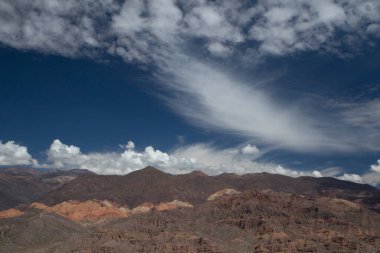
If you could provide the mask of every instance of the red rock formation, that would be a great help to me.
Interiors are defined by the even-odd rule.
[[[11,218],[20,216],[24,214],[25,213],[17,209],[13,208],[11,209],[9,209],[4,211],[0,211],[0,219],[5,218]]]
[[[88,200],[84,202],[72,201],[66,201],[52,207],[50,207],[38,202],[32,203],[30,207],[43,210],[48,212],[52,212],[66,217],[74,221],[95,221],[102,220],[108,218],[117,218],[128,217],[129,211],[126,207],[119,207],[107,201]]]

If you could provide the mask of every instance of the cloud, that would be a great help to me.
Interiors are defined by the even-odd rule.
[[[240,174],[264,172],[280,174],[291,176],[312,175],[312,173],[299,171],[290,169],[277,164],[255,162],[256,157],[249,156],[241,151],[246,148],[251,152],[254,150],[254,146],[246,145],[242,147],[238,147],[225,149],[217,149],[209,144],[193,144],[180,147],[172,151],[171,154],[155,149],[151,146],[146,147],[143,151],[139,151],[131,149],[127,149],[121,152],[100,152],[83,153],[78,146],[67,145],[58,140],[54,140],[47,153],[49,163],[42,165],[47,168],[66,169],[86,169],[99,174],[115,174],[122,175],[149,166],[154,166],[168,173],[177,174],[187,173],[196,170],[201,170],[211,175],[219,174],[225,172],[231,172]]]
[[[371,165],[371,169],[370,170],[374,172],[379,172],[380,174],[380,159],[379,161],[378,159],[377,164],[373,165]]]
[[[104,41],[106,30],[103,31],[104,23],[110,22],[106,19],[108,15],[116,10],[116,4],[111,0],[86,0],[82,1],[70,0],[65,1],[53,0],[39,0],[33,1],[11,0],[5,0],[0,2],[0,42],[15,48],[36,50],[45,53],[50,53],[73,57],[76,56],[86,55],[87,49],[101,47]]]
[[[128,0],[123,2],[114,0],[86,0],[80,1],[38,0],[30,2],[19,0],[5,0],[0,3],[0,20],[2,24],[0,31],[0,40],[3,44],[22,49],[31,49],[47,53],[53,53],[67,56],[98,55],[97,49],[122,56],[127,61],[140,61],[145,62],[165,54],[168,46],[189,44],[194,39],[201,39],[198,43],[202,47],[206,45],[210,53],[217,56],[231,55],[233,47],[237,52],[251,47],[261,54],[284,55],[296,52],[315,50],[339,51],[339,47],[343,45],[355,49],[357,44],[376,34],[379,24],[380,3],[375,0],[358,1],[354,0],[311,0],[300,0],[244,1],[232,3],[226,0],[216,2],[201,0],[188,1],[178,0],[162,0],[150,1]],[[342,32],[346,34],[337,40],[337,34]]]
[[[342,174],[345,171],[342,168],[338,167],[329,167],[324,169],[320,172],[323,176],[328,177],[335,177]]]
[[[341,176],[337,177],[337,179],[348,181],[354,182],[355,183],[359,183],[363,184],[364,182],[361,176],[360,176],[356,174],[351,174],[345,173]]]
[[[380,99],[373,99],[375,100],[366,101],[361,103],[347,104],[341,105],[347,108],[343,113],[343,119],[349,124],[355,127],[378,128],[380,128]]]
[[[224,57],[228,57],[232,52],[232,50],[226,46],[219,42],[213,42],[215,43],[210,43],[207,48],[211,54],[216,55],[214,56]]]
[[[380,5],[378,1],[366,1],[344,0],[332,1],[334,0],[291,1],[274,0],[272,1],[259,1],[256,7],[258,11],[255,16],[257,19],[249,30],[250,39],[255,40],[259,42],[259,52],[264,54],[279,55],[285,55],[297,52],[319,50],[323,50],[333,52],[338,52],[343,45],[353,48],[356,43],[365,38],[374,30],[379,19]],[[345,35],[341,36],[337,39],[337,33],[344,31]]]
[[[37,161],[33,159],[32,160],[32,156],[28,153],[27,147],[16,144],[14,141],[9,141],[4,143],[0,140],[0,166],[24,165],[38,165]]]
[[[354,53],[374,37],[380,22],[380,2],[375,0],[297,0],[245,1],[167,0],[144,1],[136,0],[87,0],[79,1],[39,0],[33,1],[5,0],[0,2],[0,43],[11,47],[67,56],[101,58],[107,54],[119,57],[129,63],[153,64],[162,86],[170,94],[165,99],[169,106],[197,126],[244,136],[256,143],[305,152],[351,151],[356,149],[380,150],[378,134],[379,126],[377,117],[368,114],[368,109],[373,111],[378,107],[376,102],[362,107],[356,104],[343,117],[343,131],[335,130],[340,123],[330,115],[316,115],[306,111],[307,105],[295,102],[286,104],[264,89],[257,88],[255,79],[249,82],[226,71],[231,65],[231,58],[242,65],[241,56],[253,52],[246,57],[284,56],[301,52],[320,51],[343,55],[342,50]],[[367,127],[356,129],[355,124],[370,126],[371,132]],[[212,59],[218,61],[219,67],[212,64]]]
[[[376,164],[370,166],[370,169],[366,172],[361,175],[353,174],[347,174],[345,173],[341,176],[337,177],[338,179],[350,181],[358,183],[366,183],[375,186],[379,186],[380,184],[380,160],[378,160]]]
[[[380,173],[376,172],[370,172],[372,171],[368,172],[363,175],[362,176],[363,180],[367,183],[374,186],[380,186]]]
[[[127,142],[129,143],[122,145],[124,144],[120,144],[119,146],[124,149],[134,149],[135,147],[135,146],[134,142],[130,141]]]
[[[180,147],[173,151],[173,155],[177,157],[190,157],[195,160],[201,169],[207,173],[213,175],[228,172],[240,174],[265,172],[270,173],[287,175],[294,177],[304,175],[311,175],[311,173],[306,171],[299,171],[287,168],[278,164],[270,163],[262,163],[254,161],[261,155],[255,153],[256,156],[247,156],[247,153],[243,153],[242,149],[249,147],[251,145],[245,145],[247,146],[222,149],[218,149],[209,144],[201,143]]]
[[[306,176],[320,177],[325,176],[333,176],[341,180],[351,181],[357,183],[368,183],[372,185],[378,185],[380,182],[380,174],[377,168],[380,165],[371,165],[371,171],[362,175],[343,173],[340,168],[330,168],[320,171],[316,170],[312,171],[304,171],[287,168],[279,164],[258,162],[256,160],[261,156],[260,152],[256,146],[248,144],[231,148],[221,149],[216,148],[210,144],[201,143],[181,146],[172,151],[170,154],[153,148],[152,146],[148,146],[142,151],[135,150],[135,144],[130,140],[127,145],[122,145],[125,150],[121,152],[97,152],[83,153],[79,147],[62,143],[59,139],[55,139],[47,152],[47,163],[41,164],[30,155],[25,146],[17,145],[13,140],[5,143],[0,142],[0,166],[22,165],[43,168],[50,168],[66,170],[69,169],[84,169],[92,171],[99,174],[123,175],[143,168],[147,166],[153,166],[171,174],[179,174],[188,173],[195,170],[202,170],[210,175],[214,175],[226,172],[241,174],[265,172],[275,174],[280,174],[293,177]]]
[[[146,147],[142,152],[135,151],[131,141],[127,145],[127,149],[122,152],[110,152],[98,153],[100,152],[83,153],[78,146],[67,145],[58,140],[54,140],[48,151],[48,163],[43,166],[47,167],[61,169],[86,169],[99,174],[113,174],[122,175],[137,170],[141,169],[147,166],[154,166],[171,173],[179,173],[181,170],[190,171],[198,166],[194,159],[188,158],[177,157],[155,149],[151,146]]]
[[[320,171],[316,171],[316,170],[312,172],[312,175],[315,177],[322,177],[322,173]]]
[[[189,56],[179,55],[174,59],[168,62],[168,66],[158,77],[162,85],[166,86],[172,92],[164,98],[169,106],[195,124],[202,127],[236,134],[252,138],[257,142],[273,145],[277,147],[306,152],[321,150],[342,150],[346,148],[345,142],[340,143],[338,137],[342,134],[336,133],[332,135],[319,126],[321,119],[311,117],[301,110],[301,106],[286,106],[271,98],[265,91],[255,88],[254,83],[243,82],[229,74],[227,70],[212,66]]]
[[[180,146],[168,153],[155,149],[151,145],[141,151],[135,150],[135,147],[131,145],[121,152],[97,152],[83,153],[79,147],[62,143],[60,140],[54,140],[47,153],[48,157],[48,162],[42,166],[46,168],[65,169],[86,169],[99,174],[110,174],[123,175],[143,168],[147,166],[153,166],[171,174],[179,174],[188,173],[195,170],[200,170],[210,175],[220,174],[225,172],[241,174],[252,173],[259,173],[263,172],[275,174],[280,174],[293,177],[305,176],[320,177],[334,177],[338,179],[362,184],[367,183],[375,186],[380,183],[380,174],[377,170],[378,164],[371,166],[371,171],[367,172],[362,175],[346,173],[340,168],[336,167],[313,171],[292,169],[275,163],[259,162],[256,160],[262,155],[255,146],[250,144],[234,147],[222,149],[216,148],[212,144],[200,143]],[[32,164],[37,164],[35,160]],[[130,140],[129,144],[134,143]]]
[[[254,145],[252,146],[251,144],[247,144],[247,145],[241,148],[241,153],[244,154],[256,154],[260,152],[258,148]]]

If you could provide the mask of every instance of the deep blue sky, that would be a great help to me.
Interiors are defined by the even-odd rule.
[[[111,62],[99,62],[82,59],[73,59],[56,56],[43,55],[30,52],[24,52],[2,47],[0,51],[0,66],[1,70],[0,81],[0,108],[1,136],[2,140],[14,140],[27,146],[32,154],[37,155],[41,151],[45,151],[54,139],[58,138],[65,142],[77,145],[87,151],[113,150],[118,148],[118,144],[122,144],[132,139],[142,148],[153,143],[158,148],[166,150],[172,148],[177,142],[177,136],[186,136],[192,141],[199,141],[208,136],[206,131],[192,127],[162,104],[158,99],[149,93],[149,89],[155,86],[149,73],[131,64],[126,64],[111,58]]]

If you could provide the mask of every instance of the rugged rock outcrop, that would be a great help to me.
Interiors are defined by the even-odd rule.
[[[62,216],[54,216],[49,213],[36,213],[36,209],[29,209],[23,216],[0,220],[0,234],[7,243],[0,244],[0,251],[6,249],[10,252],[15,249],[24,249],[17,252],[127,252],[204,253],[281,252],[380,252],[380,215],[367,209],[363,206],[350,201],[329,197],[313,197],[269,191],[263,192],[249,191],[243,193],[220,197],[214,200],[198,205],[194,208],[179,208],[160,211],[151,204],[145,206],[151,209],[147,212],[131,215],[126,218],[114,219],[84,227],[75,227],[70,221],[65,222]],[[49,235],[39,228],[39,238],[49,237],[49,241],[26,237],[24,225],[26,218],[34,229],[42,224]],[[62,235],[55,236],[50,226],[64,228]],[[31,249],[26,245],[34,245]]]
[[[129,211],[128,207],[118,206],[113,204],[108,201],[99,201],[89,200],[84,202],[74,201],[66,201],[54,206],[50,207],[38,202],[32,203],[30,207],[58,214],[68,218],[69,219],[75,221],[79,221],[83,222],[103,220],[109,218],[115,218],[128,217]]]
[[[84,223],[91,222],[103,221],[107,219],[125,218],[131,215],[142,213],[146,213],[152,210],[164,211],[179,208],[194,208],[190,203],[177,200],[174,200],[170,202],[165,202],[157,204],[149,203],[144,203],[130,210],[127,205],[121,206],[116,203],[111,202],[107,200],[88,200],[83,202],[72,200],[70,201],[65,201],[51,207],[39,202],[33,202],[29,207],[29,208],[41,210],[45,212],[48,212],[63,216],[73,221]],[[20,216],[25,213],[17,208],[13,208],[0,212],[0,219],[5,218],[10,218]]]
[[[22,215],[25,213],[17,209],[13,208],[12,209],[4,210],[5,211],[0,211],[0,219],[9,218],[17,217]]]
[[[178,208],[193,208],[193,205],[189,204],[191,203],[176,200],[172,200],[174,201],[168,202],[160,203],[156,205],[152,203],[144,203],[136,207],[131,210],[131,214],[145,213],[150,211],[154,209],[161,211],[170,210]]]
[[[224,189],[219,191],[218,191],[215,193],[211,195],[206,199],[209,201],[211,201],[224,196],[230,196],[232,195],[241,193],[241,192],[234,189]]]

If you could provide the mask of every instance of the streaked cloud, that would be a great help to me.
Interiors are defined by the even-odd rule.
[[[304,152],[323,150],[344,150],[352,146],[346,144],[351,140],[339,133],[329,133],[329,129],[321,128],[321,119],[307,114],[300,105],[285,106],[278,101],[271,98],[265,91],[255,88],[254,84],[241,81],[226,70],[215,67],[188,56],[182,56],[169,62],[168,66],[159,76],[162,85],[167,87],[172,92],[164,98],[170,107],[190,120],[190,122],[202,127],[244,136],[251,138],[258,142],[272,145],[276,147],[296,150]]]

